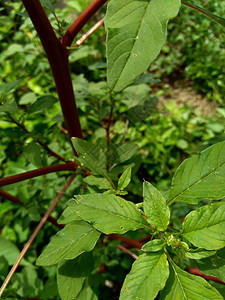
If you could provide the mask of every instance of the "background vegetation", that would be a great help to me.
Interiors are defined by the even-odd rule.
[[[110,164],[119,159],[120,163],[111,175],[117,178],[129,165],[133,165],[132,172],[132,182],[128,185],[129,200],[138,203],[142,196],[142,188],[143,180],[149,180],[166,193],[174,170],[184,159],[216,142],[225,140],[225,109],[224,105],[225,79],[225,66],[224,62],[225,46],[224,30],[210,20],[183,6],[178,17],[170,22],[168,39],[158,59],[141,79],[143,84],[129,86],[121,93],[116,94],[110,129],[110,146],[107,151]],[[71,160],[70,142],[65,135],[63,120],[48,62],[34,28],[21,3],[10,1],[0,1],[1,12],[0,21],[0,160],[0,176],[5,177],[60,162],[57,158],[49,155],[48,147],[66,159]],[[106,82],[105,41],[104,27],[98,29],[82,46],[71,50],[70,61],[74,88],[83,132],[86,140],[99,144],[106,150],[106,138],[112,101]],[[4,187],[5,191],[20,199],[23,204],[10,202],[2,197],[0,205],[0,282],[4,279],[10,267],[44,213],[66,180],[62,172],[50,174]],[[25,259],[6,292],[6,296],[12,299],[39,297],[41,299],[58,298],[55,267],[36,268],[32,266],[46,244],[58,228],[49,222],[44,227],[28,252]],[[89,281],[99,299],[117,299],[122,282],[132,263],[133,259],[117,249],[118,241],[103,241],[97,247],[93,270]],[[48,10],[50,19],[59,36],[64,32],[67,25],[74,17],[74,9],[81,12],[90,1],[68,1],[68,6],[63,9],[56,9],[57,20]],[[59,217],[71,195],[91,192],[99,189],[83,179],[86,169],[80,169],[76,174],[76,178],[59,203],[52,215],[55,219]],[[223,16],[225,1],[206,1],[197,1],[203,6],[218,15]],[[173,221],[179,225],[183,215],[191,210],[191,205],[177,203]],[[133,239],[143,239],[145,232],[130,232],[125,235]],[[93,24],[102,17],[101,12],[92,20]],[[83,31],[87,31],[92,24],[88,24]],[[207,110],[201,109],[203,103]]]

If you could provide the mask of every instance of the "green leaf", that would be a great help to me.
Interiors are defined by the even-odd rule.
[[[57,98],[53,97],[55,96],[48,95],[46,96],[42,96],[37,99],[30,107],[29,112],[29,114],[33,114],[40,113],[49,108],[55,103],[58,102]]]
[[[69,207],[67,207],[63,212],[59,219],[57,220],[58,224],[66,224],[70,223],[74,221],[82,220],[76,213],[73,208]]]
[[[44,8],[48,9],[50,12],[54,14],[55,13],[55,9],[53,3],[52,5],[51,0],[41,0],[41,2]]]
[[[9,268],[7,259],[3,256],[0,256],[0,280],[3,281],[4,281],[4,280],[8,273],[8,270]]]
[[[207,16],[211,19],[218,23],[224,27],[225,27],[225,19],[216,15],[205,9],[199,6],[194,4],[193,2],[189,1],[184,1],[187,2],[183,4],[187,4],[185,5],[189,6],[197,10],[198,11],[202,12],[203,14]],[[191,5],[188,5],[189,4]]]
[[[124,173],[123,173],[119,179],[118,184],[118,190],[120,190],[120,191],[125,189],[129,184],[131,180],[131,167],[130,167],[126,169]]]
[[[203,199],[207,199],[216,200],[223,198],[225,195],[225,141],[212,146],[203,151],[199,154],[187,159],[180,165],[175,174],[172,180],[172,185],[169,197],[167,201],[170,205],[173,202],[184,202],[193,204],[197,203]]]
[[[171,266],[170,275],[165,287],[162,292],[160,296],[160,300],[176,300],[180,299],[193,300],[222,300],[223,298],[216,289],[212,287],[209,283],[202,278],[198,276],[192,275],[184,271],[177,266],[171,261]]]
[[[153,110],[155,110],[158,103],[158,99],[157,97],[153,97],[149,98],[150,97],[145,97],[141,101],[140,100],[138,105],[131,107],[128,113],[128,118],[131,123],[141,122],[147,118],[148,117],[149,117]]]
[[[106,178],[98,177],[91,175],[89,176],[85,178],[84,177],[84,182],[85,182],[90,185],[94,185],[98,187],[100,189],[112,189],[112,187],[108,180]]]
[[[110,165],[111,163],[112,167],[110,170],[112,170],[117,164],[121,164],[127,161],[132,158],[132,156],[136,154],[138,150],[138,146],[136,144],[132,143],[129,143],[125,144],[120,145],[122,146],[115,145],[117,146],[112,147],[109,157]]]
[[[144,210],[148,222],[159,230],[161,231],[165,231],[168,226],[170,219],[170,211],[163,196],[162,195],[155,187],[148,182],[144,182],[143,184]]]
[[[81,195],[75,196],[75,199],[68,202],[68,206],[74,209],[78,216],[79,216],[86,221],[91,223],[91,225],[100,231],[106,234],[117,233],[124,233],[130,230],[134,230],[145,227],[149,228],[147,223],[142,216],[140,211],[136,207],[133,203],[111,194],[90,194],[86,195]]]
[[[143,246],[141,250],[144,251],[156,252],[163,249],[166,243],[165,242],[165,241],[157,239],[153,240],[148,242]]]
[[[72,260],[68,260],[60,262],[58,266],[57,273],[57,283],[60,296],[62,300],[70,300],[75,299],[82,289],[85,278],[87,277],[92,270],[94,265],[93,262],[93,257],[92,253],[83,253],[78,257]]]
[[[214,276],[219,278],[223,281],[225,282],[225,253],[224,248],[223,250],[217,251],[217,253],[213,256],[203,259],[196,261],[195,260],[195,265],[205,274],[210,276]]]
[[[11,113],[16,112],[18,109],[18,107],[14,99],[8,99],[5,103],[4,102],[2,106],[0,103],[0,112],[4,112],[7,113],[5,112]]]
[[[32,266],[27,267],[23,268],[21,273],[16,275],[19,277],[19,286],[17,291],[18,295],[19,295],[24,298],[27,299],[31,297],[37,297],[42,289],[43,288],[43,284],[41,280],[41,279],[38,278],[38,276],[37,272],[33,266]]]
[[[0,236],[0,256],[3,256],[7,261],[9,265],[13,265],[18,257],[20,253],[20,252],[16,245],[15,245],[11,242],[4,238]],[[22,259],[24,260],[20,263],[23,265],[27,265],[29,264],[26,260]]]
[[[108,83],[110,88],[116,91],[120,91],[130,84],[135,78],[148,68],[151,63],[158,55],[166,39],[167,32],[166,27],[168,20],[176,16],[179,10],[180,4],[180,0],[146,0],[142,1],[136,0],[111,0],[108,5],[108,7],[105,22],[107,33],[107,43]]]
[[[0,86],[0,96],[5,95],[6,95],[11,92],[12,92],[21,85],[22,81],[23,80],[14,80],[14,81],[6,83]]]
[[[169,268],[166,255],[163,253],[151,253],[151,255],[147,254],[140,255],[138,259],[135,261],[129,274],[127,275],[122,287],[120,296],[119,300],[132,300],[134,299],[147,300],[145,299],[152,300],[156,297],[158,292],[164,287],[167,279],[169,275]]]
[[[23,152],[26,159],[31,163],[38,168],[39,168],[43,167],[41,151],[42,148],[41,147],[39,144],[33,142],[29,144],[25,147]]]
[[[97,241],[101,234],[89,224],[83,221],[75,221],[72,223],[67,224],[61,231],[59,231],[53,238],[38,258],[36,264],[40,266],[48,266],[56,264],[61,261],[65,259],[73,259],[85,252],[91,251],[94,247]]]
[[[199,248],[197,249],[190,249],[187,253],[186,251],[185,256],[191,259],[199,260],[200,259],[212,256],[217,252],[215,251],[207,251],[203,249]]]
[[[106,157],[100,146],[97,143],[96,145],[78,138],[72,138],[72,141],[73,145],[79,156],[79,161],[86,167],[94,174],[100,175],[106,178],[110,183],[111,181],[106,170]]]
[[[93,290],[88,286],[85,286],[81,291],[77,297],[76,300],[98,300],[98,297],[94,294]]]
[[[218,249],[225,247],[225,202],[221,202],[219,203],[215,203],[207,205],[202,207],[197,210],[193,211],[187,215],[183,223],[183,231],[182,235],[195,246],[209,250],[213,250]]]

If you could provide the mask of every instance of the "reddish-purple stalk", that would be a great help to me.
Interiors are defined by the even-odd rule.
[[[4,198],[9,200],[14,203],[23,204],[21,200],[19,198],[12,195],[8,193],[2,189],[0,189],[0,196]]]
[[[88,6],[77,18],[72,24],[69,28],[66,33],[62,39],[62,43],[64,47],[65,48],[71,46],[72,43],[74,39],[83,27],[92,16],[109,0],[93,0]]]
[[[18,174],[19,175],[14,175],[0,179],[0,186],[4,186],[18,182],[29,179],[39,176],[55,172],[64,171],[75,171],[78,165],[74,162],[70,162],[70,163],[63,164],[59,164],[45,167],[30,171]]]
[[[39,0],[22,0],[23,3],[29,15],[38,34],[47,56],[54,78],[59,98],[61,105],[64,118],[70,137],[75,137],[82,138],[82,132],[76,105],[75,100],[69,67],[67,52],[65,48],[60,41],[56,36],[53,29],[41,4]]]

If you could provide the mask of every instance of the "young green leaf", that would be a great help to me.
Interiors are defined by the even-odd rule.
[[[197,249],[191,249],[185,253],[185,256],[191,259],[199,260],[200,259],[212,256],[217,252],[215,251],[209,251],[199,248]]]
[[[118,184],[118,190],[121,191],[119,190],[124,190],[129,184],[131,180],[131,167],[129,167],[129,168],[125,170],[125,171],[121,176],[119,179]]]
[[[169,275],[169,267],[166,255],[160,252],[161,253],[151,253],[151,255],[147,254],[140,255],[138,259],[135,261],[129,274],[127,275],[122,287],[120,296],[119,300],[131,300],[135,299],[152,300],[156,297],[158,292],[164,287],[167,279]]]
[[[170,275],[165,287],[162,292],[160,296],[160,300],[172,300],[176,299],[197,300],[195,299],[202,300],[222,300],[223,298],[216,289],[212,287],[209,283],[202,278],[194,275],[189,274],[181,269],[171,261]]]
[[[146,217],[149,223],[154,226],[159,230],[161,231],[165,231],[169,223],[170,219],[170,212],[165,200],[161,193],[152,185],[148,182],[144,182],[143,185],[144,208],[144,211],[146,215]]]
[[[130,84],[135,78],[148,68],[151,63],[158,55],[166,39],[167,32],[166,27],[168,20],[176,16],[179,10],[180,4],[180,0],[147,0],[143,1],[133,0],[129,1],[125,0],[111,0],[108,5],[108,7],[105,22],[107,33],[107,43],[108,83],[110,88],[116,91],[120,91]]]
[[[112,189],[112,187],[108,180],[106,178],[98,177],[91,175],[84,178],[84,182],[85,182],[90,185],[92,186],[93,185],[97,186],[100,189]]]
[[[142,248],[141,250],[144,251],[156,252],[163,249],[165,245],[165,241],[157,239],[150,241],[145,244]]]
[[[79,155],[79,161],[90,170],[91,170],[93,174],[96,174],[105,177],[111,184],[111,180],[109,177],[107,173],[106,166],[106,156],[100,146],[97,143],[96,145],[78,138],[72,138],[72,142],[74,146],[75,149]]]
[[[169,197],[167,201],[170,205],[173,202],[183,202],[195,204],[205,198],[207,199],[216,200],[223,198],[225,195],[225,141],[212,146],[203,151],[199,154],[187,159],[180,165],[175,174],[172,181],[172,185]]]
[[[55,103],[59,101],[53,96],[49,95],[45,96],[42,96],[37,99],[30,107],[29,112],[29,114],[33,114],[40,113],[49,108]]]
[[[195,246],[209,250],[213,250],[218,249],[225,247],[225,202],[221,202],[219,203],[215,203],[207,205],[202,207],[197,210],[193,211],[187,215],[183,223],[183,231],[182,235]]]
[[[82,289],[85,278],[87,277],[92,270],[94,266],[93,261],[93,257],[92,253],[83,253],[78,257],[72,260],[64,260],[58,264],[57,273],[57,283],[60,296],[62,300],[70,300],[75,299]]]
[[[149,228],[147,223],[142,216],[140,211],[136,207],[133,203],[111,194],[89,194],[85,195],[81,195],[75,196],[75,199],[69,201],[68,204],[69,207],[74,209],[74,212],[83,219],[91,224],[93,227],[106,234],[117,233],[121,234],[126,232],[130,230],[134,230],[142,228]]]
[[[40,266],[50,266],[56,264],[61,261],[65,259],[73,259],[75,258],[84,252],[88,252],[93,249],[97,241],[101,234],[89,224],[83,221],[75,221],[72,223],[67,224],[61,231],[59,231],[53,238],[38,258],[36,264]]]

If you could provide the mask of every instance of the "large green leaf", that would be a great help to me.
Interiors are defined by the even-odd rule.
[[[86,277],[89,274],[93,267],[93,257],[92,253],[83,253],[78,257],[72,260],[68,260],[60,262],[58,266],[57,273],[57,283],[60,296],[62,300],[71,300],[75,299],[80,292],[83,286],[84,281]]]
[[[108,83],[110,88],[116,91],[119,91],[123,89],[128,85],[139,75],[148,68],[151,63],[158,55],[166,39],[166,26],[169,19],[175,17],[179,10],[181,0],[112,0],[108,3],[108,7],[105,22],[107,33],[107,48],[108,76]]]
[[[142,216],[140,211],[136,207],[133,203],[111,194],[89,194],[87,195],[81,195],[75,196],[75,199],[68,202],[68,206],[75,209],[73,210],[83,219],[91,223],[91,225],[105,234],[118,233],[122,234],[130,230],[134,230],[145,227],[149,228],[147,223]]]
[[[139,256],[139,257],[134,263],[130,272],[127,276],[124,282],[122,287],[120,296],[119,300],[131,300],[135,299],[144,300],[152,300],[156,297],[158,292],[164,287],[167,279],[169,275],[169,267],[166,255],[163,253],[159,253],[144,254]]]
[[[195,204],[205,198],[213,200],[217,200],[223,198],[225,195],[225,141],[212,146],[203,151],[199,154],[187,159],[180,165],[175,174],[172,181],[172,185],[168,201],[169,205],[173,202],[182,202],[191,203]]]
[[[206,248],[204,249],[210,250],[219,249],[225,247],[225,202],[220,203],[215,203],[201,207],[200,209],[193,211],[187,215],[183,223],[183,236],[193,244],[197,247]]]
[[[223,281],[225,282],[225,253],[224,248],[223,250],[217,251],[217,253],[213,256],[199,260],[195,261],[195,265],[205,274],[210,276],[214,276],[219,278]]]
[[[162,195],[155,187],[148,182],[144,182],[143,187],[144,207],[144,211],[146,215],[146,217],[149,223],[154,226],[159,230],[162,231],[166,230],[170,220],[170,211],[163,196]]]
[[[209,283],[202,278],[188,273],[184,271],[177,266],[171,261],[171,266],[170,275],[165,287],[160,296],[160,300],[179,300],[183,299],[188,300],[222,300],[223,298],[216,289],[212,287]]]
[[[73,259],[85,252],[91,251],[94,247],[100,235],[100,233],[89,224],[83,221],[75,221],[68,224],[60,231],[56,234],[38,258],[36,264],[42,266],[48,266],[56,264],[61,261],[65,259]]]
[[[63,212],[58,220],[57,219],[58,224],[66,224],[70,223],[74,221],[82,220],[76,213],[73,208],[69,207],[67,207]]]

